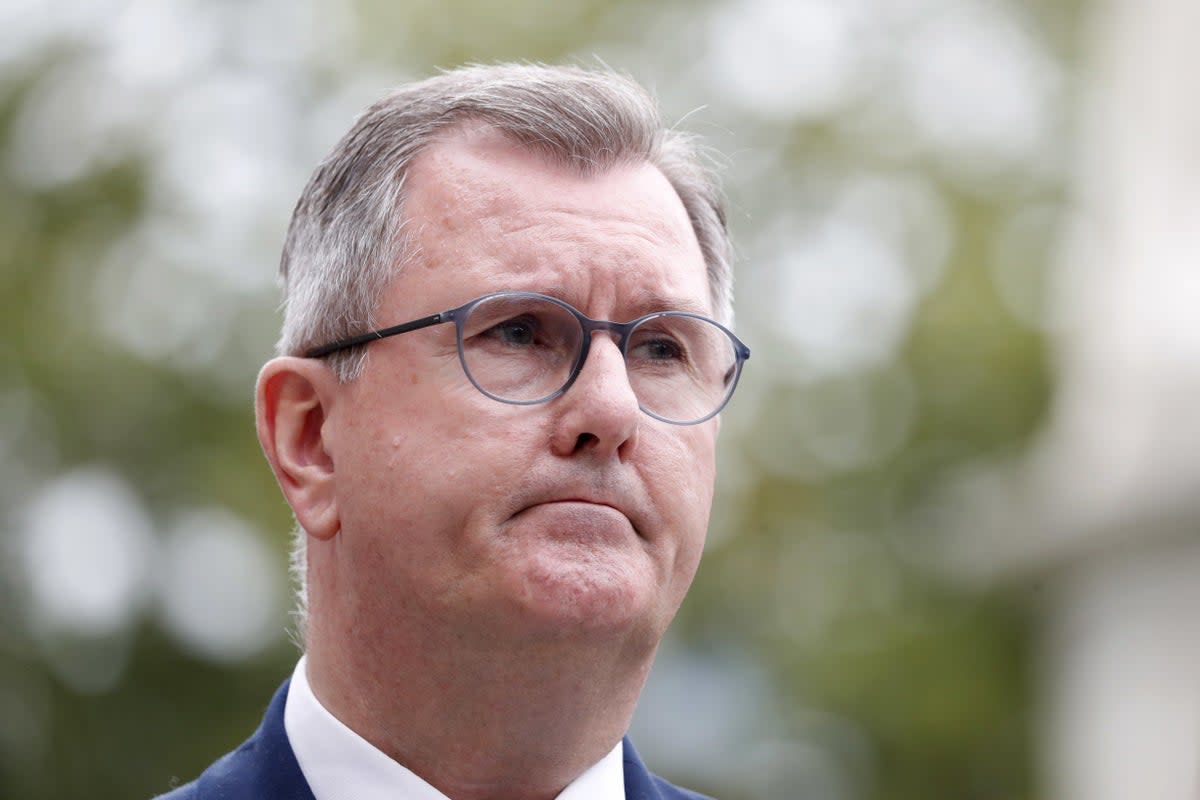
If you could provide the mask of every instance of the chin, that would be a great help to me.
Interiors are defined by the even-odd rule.
[[[586,558],[562,558],[562,554],[545,554],[532,560],[520,576],[515,576],[519,588],[516,594],[518,613],[526,624],[549,635],[578,635],[626,637],[642,633],[651,635],[656,642],[671,614],[664,614],[661,589],[652,569],[646,564],[632,564],[593,553]]]

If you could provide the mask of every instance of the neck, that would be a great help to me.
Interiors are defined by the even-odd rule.
[[[463,641],[461,628],[447,625],[405,625],[401,621],[382,631],[314,616],[309,625],[307,675],[315,695],[330,712],[367,741],[454,800],[550,799],[615,746],[626,730],[653,657],[654,647],[620,641],[584,642],[566,635],[531,637],[524,641]]]

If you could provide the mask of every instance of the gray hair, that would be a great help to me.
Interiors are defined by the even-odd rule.
[[[718,321],[732,325],[731,249],[720,191],[703,151],[691,135],[664,127],[654,99],[631,79],[611,72],[531,64],[504,64],[461,68],[396,89],[367,109],[318,167],[296,203],[280,261],[284,317],[277,353],[299,355],[311,348],[376,328],[376,305],[396,273],[412,255],[403,210],[405,176],[414,158],[455,126],[470,122],[482,123],[549,160],[591,175],[625,163],[648,163],[658,168],[671,184],[685,208],[705,260],[712,310]],[[297,528],[292,555],[292,572],[298,586],[297,632],[302,639],[307,616],[306,534]],[[351,381],[361,372],[367,349],[359,347],[327,357],[340,380]]]

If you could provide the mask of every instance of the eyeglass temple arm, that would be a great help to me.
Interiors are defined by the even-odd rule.
[[[453,316],[451,312],[443,312],[408,322],[354,336],[308,350],[303,355],[308,358],[319,358],[338,351],[377,340],[427,327],[444,322],[451,321]]]

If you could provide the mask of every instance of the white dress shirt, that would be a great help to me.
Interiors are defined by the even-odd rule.
[[[306,659],[302,656],[294,671],[286,700],[284,716],[285,731],[303,774],[317,800],[451,800],[438,790],[372,745],[345,725],[322,706],[313,693],[306,678]],[[619,741],[615,748],[573,781],[558,795],[557,800],[624,800],[623,746]]]

